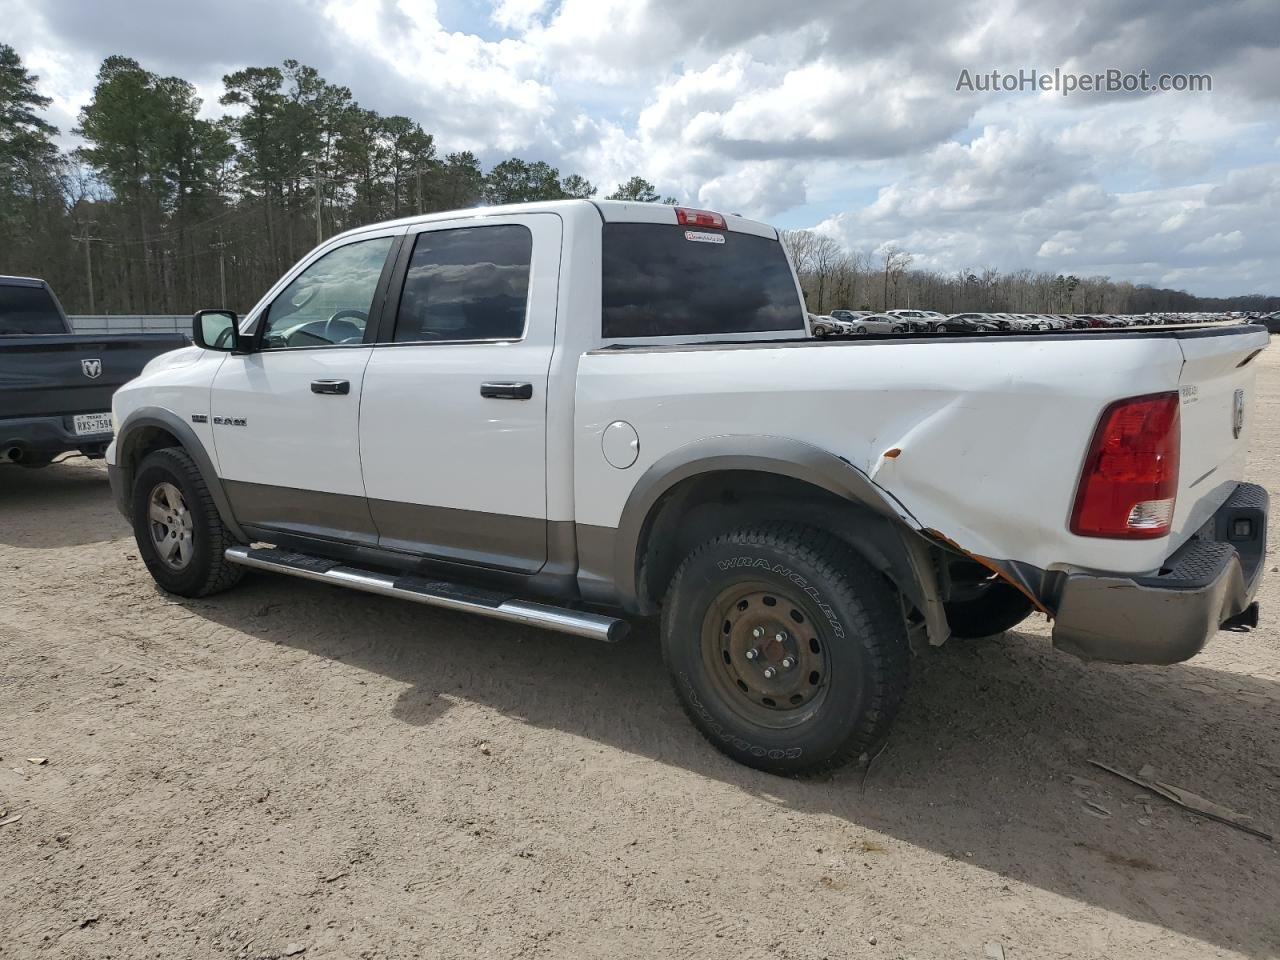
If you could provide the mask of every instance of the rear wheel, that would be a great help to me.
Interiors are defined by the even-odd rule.
[[[1018,625],[1032,613],[1034,608],[1026,596],[1006,582],[993,582],[974,598],[947,602],[945,608],[953,636],[962,639],[975,639],[998,635]]]
[[[890,586],[845,544],[820,531],[791,525],[772,525],[733,531],[705,543],[687,556],[677,572],[664,602],[662,640],[664,654],[679,700],[694,724],[717,748],[746,765],[780,774],[801,774],[837,767],[874,748],[887,734],[903,696],[907,675],[907,647],[903,625]]]
[[[135,538],[142,558],[153,578],[166,591],[188,597],[200,597],[227,589],[240,580],[244,569],[225,560],[225,550],[237,542],[223,523],[202,475],[189,455],[180,448],[165,448],[151,453],[140,464],[133,485],[131,508]]]

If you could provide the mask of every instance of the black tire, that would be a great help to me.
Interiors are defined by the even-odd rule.
[[[808,774],[836,768],[874,749],[885,739],[905,693],[908,671],[908,649],[903,622],[891,587],[846,544],[818,530],[789,524],[773,524],[736,530],[712,539],[689,553],[677,571],[663,603],[662,648],[676,693],[688,717],[716,748],[745,765],[781,775]],[[792,672],[766,681],[768,666],[786,663],[785,655],[793,657]],[[755,640],[757,624],[776,639]],[[739,644],[761,644],[753,659]]]
[[[202,475],[191,457],[180,447],[155,450],[142,461],[135,476],[131,496],[131,509],[134,532],[140,555],[156,583],[165,591],[187,597],[201,597],[225,590],[235,585],[243,575],[243,568],[227,561],[224,555],[226,549],[238,542],[225,527]],[[171,484],[179,490],[190,518],[191,557],[183,569],[174,569],[162,559],[152,534],[152,523],[149,514],[153,492],[162,484]]]
[[[989,586],[977,598],[960,601],[949,601],[944,605],[953,636],[962,639],[978,639],[998,635],[1018,625],[1032,613],[1035,608],[1026,596],[1008,583],[997,582]]]

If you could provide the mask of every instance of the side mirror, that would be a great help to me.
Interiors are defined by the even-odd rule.
[[[205,349],[228,352],[235,350],[239,347],[241,338],[238,329],[238,317],[234,312],[220,309],[205,309],[193,314],[193,340],[196,345]]]

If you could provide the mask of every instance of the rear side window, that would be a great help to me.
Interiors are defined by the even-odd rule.
[[[472,227],[424,232],[417,237],[407,272],[394,335],[395,342],[424,342],[521,339],[524,333],[532,249],[532,235],[527,227],[515,224]]]
[[[605,338],[711,335],[804,330],[804,315],[793,277],[780,242],[739,232],[687,229],[683,226],[645,223],[608,223],[603,226],[602,333]]]
[[[49,291],[42,287],[0,285],[0,335],[47,334],[61,334],[66,332],[62,317]]]

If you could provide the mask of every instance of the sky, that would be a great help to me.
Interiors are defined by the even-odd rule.
[[[635,173],[688,204],[757,217],[785,228],[814,228],[873,256],[891,243],[913,254],[913,266],[951,271],[988,267],[1109,276],[1212,296],[1280,290],[1280,0],[878,0],[217,0],[0,0],[4,40],[14,45],[54,102],[47,112],[67,141],[103,57],[118,53],[197,84],[207,116],[217,116],[222,75],[242,67],[298,58],[375,110],[410,115],[436,136],[441,152],[470,148],[488,164],[513,154],[583,174],[606,192]],[[1208,74],[1212,90],[1130,92],[981,89],[984,74],[1054,73]]]

